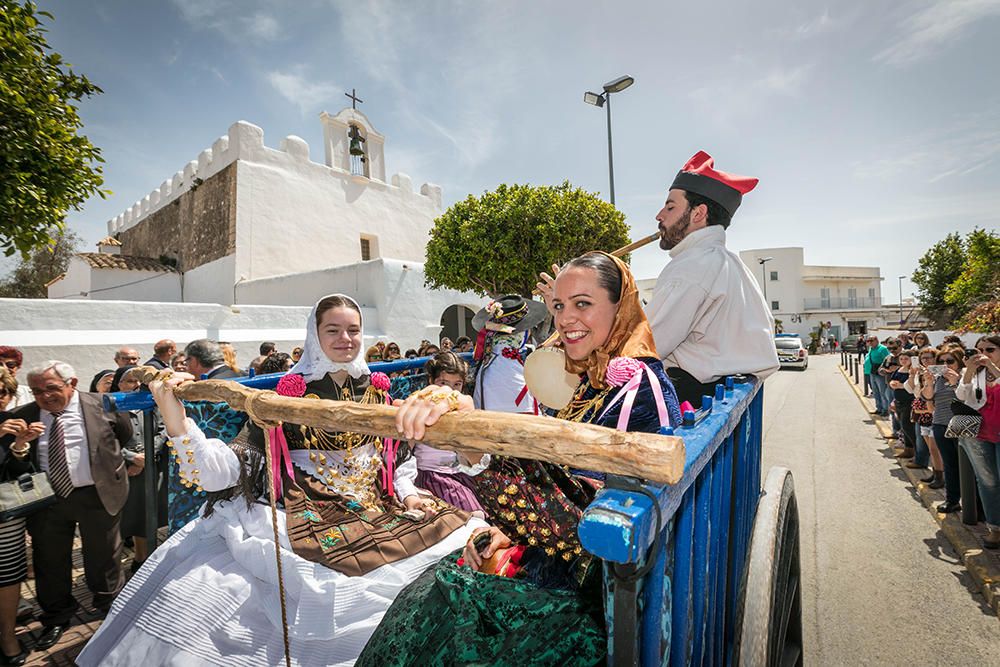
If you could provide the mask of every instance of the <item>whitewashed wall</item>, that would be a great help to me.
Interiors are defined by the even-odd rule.
[[[235,346],[239,365],[244,368],[258,353],[259,344],[267,339],[278,343],[279,350],[287,352],[304,341],[306,320],[311,309],[304,307],[260,306],[241,305],[233,308],[214,304],[170,303],[114,301],[25,299],[0,299],[0,312],[5,313],[0,328],[0,344],[18,347],[24,352],[26,369],[51,358],[69,362],[88,383],[93,374],[104,368],[115,368],[114,353],[121,346],[128,345],[138,349],[142,362],[151,357],[153,344],[164,337],[175,340],[180,348],[192,339],[205,338],[229,341]]]
[[[430,290],[424,286],[423,263],[381,259],[351,265],[295,274],[241,282],[237,287],[237,301],[261,304],[278,304],[310,306],[321,297],[331,293],[343,293],[355,298],[366,311],[365,334],[396,341],[404,349],[417,346],[421,339],[436,340],[441,329],[440,318],[450,305],[462,305],[478,311],[487,301],[473,294],[449,290]]]
[[[239,276],[234,276],[235,270],[235,255],[229,255],[202,265],[184,273],[183,280],[183,301],[194,303],[232,304],[234,295],[234,284],[239,280]]]

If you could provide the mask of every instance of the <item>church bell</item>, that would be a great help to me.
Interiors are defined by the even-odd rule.
[[[365,152],[361,144],[366,140],[359,134],[358,128],[351,126],[349,135],[350,137],[349,153],[353,156],[364,156]]]

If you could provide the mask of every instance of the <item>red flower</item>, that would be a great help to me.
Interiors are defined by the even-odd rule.
[[[391,387],[391,380],[385,373],[376,371],[371,374],[370,381],[371,386],[378,390],[385,391],[389,391]]]
[[[296,374],[288,373],[279,380],[276,389],[276,393],[283,396],[300,397],[304,395],[306,391],[306,383],[302,375]]]

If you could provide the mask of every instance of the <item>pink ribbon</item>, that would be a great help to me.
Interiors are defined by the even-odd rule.
[[[628,425],[633,404],[641,384],[643,373],[648,377],[654,396],[661,428],[670,425],[669,416],[660,384],[652,370],[645,364],[640,362],[641,367],[619,391],[601,414],[599,419],[603,418],[620,399],[624,399],[616,429],[622,431],[626,431]]]
[[[287,441],[284,435],[282,426],[269,429],[272,464],[272,476],[274,487],[272,490],[275,498],[281,497],[283,484],[281,471],[282,463],[284,461],[285,472],[290,479],[294,479],[294,473],[293,469]]]
[[[383,487],[391,496],[394,492],[394,485],[393,481],[394,475],[395,459],[399,444],[399,440],[394,440],[390,438],[384,438],[383,443],[384,447],[383,452],[383,467],[381,472],[381,476]],[[387,405],[391,405],[392,400],[387,391],[385,394],[385,401]]]

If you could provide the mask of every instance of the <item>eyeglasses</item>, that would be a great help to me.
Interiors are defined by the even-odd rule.
[[[957,364],[957,360],[953,359],[942,359],[938,360],[945,364]]]
[[[998,348],[994,346],[985,346],[981,348],[978,348],[980,352],[990,354],[995,352],[999,349]]]
[[[19,368],[20,364],[13,360],[6,360],[2,362],[7,369],[14,370]]]
[[[41,396],[52,395],[57,393],[68,385],[64,383],[60,385],[48,385],[45,387],[40,389],[34,388],[30,388],[30,391],[33,396]]]

